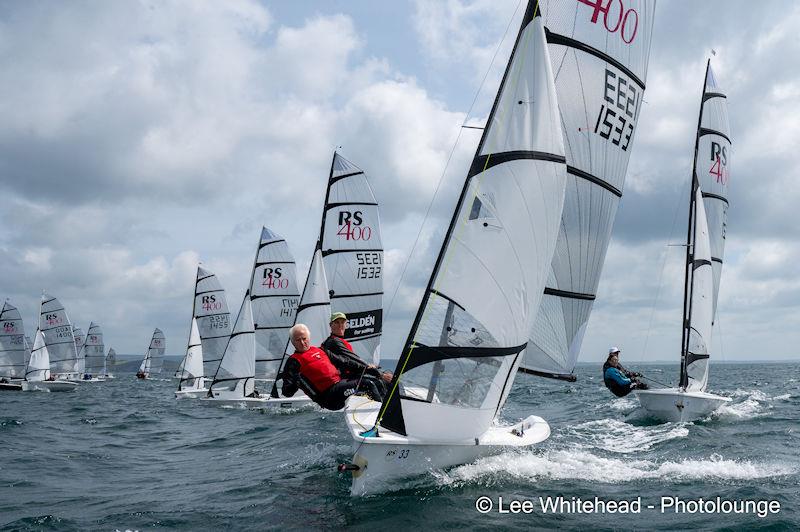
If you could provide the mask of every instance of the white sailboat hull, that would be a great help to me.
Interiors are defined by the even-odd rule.
[[[196,389],[176,390],[175,395],[176,399],[199,399],[204,397],[208,394],[208,390],[202,388],[200,389]]]
[[[62,380],[55,380],[53,381],[28,381],[23,383],[22,390],[25,391],[61,392],[67,392],[76,390],[78,386],[77,382]]]
[[[201,400],[208,404],[254,409],[283,409],[296,408],[308,405],[313,404],[312,400],[300,392],[289,398],[283,397],[274,398],[268,395],[263,395],[256,397],[242,397],[241,391],[215,391],[213,397],[207,397],[208,390],[205,390]]]
[[[550,434],[550,427],[545,420],[537,416],[530,416],[516,425],[491,427],[477,439],[430,442],[403,436],[381,428],[377,437],[365,437],[360,434],[374,426],[381,404],[360,396],[349,398],[345,411],[346,423],[353,439],[355,452],[352,463],[359,468],[353,472],[351,495],[358,496],[384,491],[398,479],[412,477],[431,471],[468,463],[480,457],[510,449],[528,447],[546,440]]]
[[[10,381],[12,382],[0,383],[0,391],[22,391],[22,381]]]
[[[724,404],[731,401],[730,398],[699,391],[685,391],[675,388],[640,390],[634,391],[643,409],[652,416],[667,422],[686,422],[696,420],[706,416]]]

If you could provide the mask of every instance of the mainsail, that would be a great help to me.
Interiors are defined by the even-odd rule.
[[[179,375],[180,379],[178,386],[178,390],[193,388],[202,388],[203,374],[203,358],[201,341],[197,324],[197,320],[193,318],[192,322],[189,341],[187,348],[187,352],[182,362],[181,374]]]
[[[196,280],[193,315],[197,322],[201,340],[204,366],[204,375],[209,378],[214,375],[220,361],[231,331],[230,316],[224,291],[215,275],[202,267],[198,266]]]
[[[85,335],[82,328],[73,325],[73,332],[75,347],[77,354],[77,362],[75,368],[75,372],[81,376],[85,373],[86,369],[85,352],[84,354]]]
[[[74,373],[78,371],[78,357],[72,325],[62,304],[55,298],[43,293],[41,301],[39,327],[44,336],[48,350],[51,369],[55,374]]]
[[[345,337],[362,360],[377,365],[380,360],[380,339],[382,328],[383,270],[383,249],[377,203],[366,176],[363,171],[338,153],[334,153],[328,183],[319,239],[330,296],[331,308],[334,312],[343,312],[347,315],[348,321]]]
[[[102,373],[104,367],[105,357],[105,348],[103,340],[103,332],[98,324],[91,322],[86,335],[83,351],[86,365],[86,373],[96,376]]]
[[[535,2],[529,3],[499,90],[431,276],[378,419],[378,424],[394,432],[428,441],[477,438],[487,430],[507,398],[536,317],[559,230],[566,179],[564,148],[550,58],[541,17],[536,13]]]
[[[0,312],[0,378],[13,379],[24,379],[26,367],[26,346],[23,323],[18,309],[6,301]]]
[[[244,296],[233,330],[230,335],[222,357],[209,388],[208,396],[213,398],[213,391],[225,390],[234,391],[238,390],[242,392],[242,398],[252,394],[254,390],[255,366],[255,334],[249,290]]]
[[[256,347],[256,378],[267,379],[275,379],[279,365],[284,353],[290,329],[294,322],[300,296],[297,281],[297,271],[294,259],[284,238],[263,226],[253,266],[250,286],[251,302],[255,329]]]
[[[39,381],[44,381],[50,379],[50,359],[44,336],[41,330],[37,330],[30,360],[25,375],[25,379],[32,382]]]
[[[648,0],[558,2],[554,0],[540,0],[554,77],[566,152],[567,183],[560,231],[541,305],[521,367],[522,371],[544,376],[574,380],[573,373],[596,294],[618,205],[621,197],[645,86],[656,2]]]
[[[691,391],[705,391],[707,386],[712,330],[716,309],[723,257],[728,200],[727,195],[731,149],[730,133],[727,114],[726,97],[719,87],[708,61],[706,70],[697,129],[690,196],[689,221],[687,232],[687,244],[680,386]]]
[[[161,373],[166,343],[164,334],[160,329],[156,328],[151,339],[146,359],[147,363],[147,368],[145,372],[149,375],[157,375]]]
[[[724,252],[728,205],[729,164],[732,153],[726,96],[718,84],[709,61],[707,65],[705,84],[701,105],[700,125],[698,130],[697,149],[695,156],[695,170],[698,178],[708,222],[712,266],[714,271],[713,316],[716,312]]]

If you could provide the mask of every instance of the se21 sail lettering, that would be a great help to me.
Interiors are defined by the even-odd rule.
[[[367,241],[371,239],[372,233],[371,227],[367,226],[363,226],[363,211],[349,211],[343,210],[338,212],[338,223],[339,229],[336,234],[346,240],[363,241]]]
[[[729,176],[727,166],[727,147],[712,141],[711,144],[711,148],[710,159],[712,163],[709,174],[715,176],[716,182],[726,186]]]
[[[608,0],[605,4],[603,0],[577,0],[578,3],[594,8],[590,20],[592,24],[597,24],[601,12],[603,15],[603,24],[608,32],[614,34],[618,33],[623,41],[627,44],[631,44],[636,37],[638,29],[639,19],[638,12],[632,8],[627,8],[623,0]]]
[[[358,279],[379,279],[381,275],[382,254],[378,252],[362,252],[360,253],[356,253],[356,257],[359,267],[357,268],[356,277]]]
[[[271,267],[264,268],[263,275],[262,286],[269,289],[288,289],[289,281],[287,278],[283,278],[283,274],[282,267],[271,268]]]
[[[635,124],[637,120],[641,101],[641,92],[626,78],[607,69],[605,73],[604,96],[605,103],[601,106],[593,132],[605,139],[611,140],[612,144],[619,146],[623,151],[627,150],[634,132]]]

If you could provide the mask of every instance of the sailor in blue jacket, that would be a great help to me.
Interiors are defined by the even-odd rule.
[[[620,350],[616,347],[611,347],[607,360],[603,367],[604,384],[618,397],[623,397],[627,395],[634,389],[647,389],[647,385],[638,381],[641,374],[627,370],[619,364],[619,358]]]

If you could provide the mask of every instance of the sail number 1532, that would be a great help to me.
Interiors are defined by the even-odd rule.
[[[382,257],[380,252],[360,252],[356,254],[358,266],[356,274],[356,278],[361,279],[379,279],[381,276],[381,271]]]

